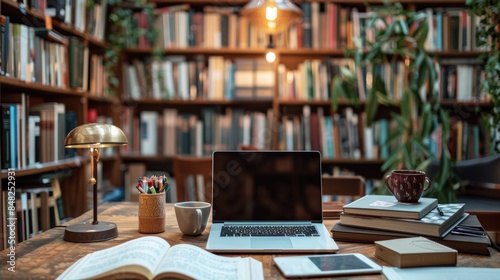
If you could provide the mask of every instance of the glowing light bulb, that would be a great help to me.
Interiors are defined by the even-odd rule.
[[[275,21],[277,17],[277,7],[266,7],[266,20],[271,21]]]
[[[272,63],[274,62],[276,58],[276,54],[272,51],[268,51],[266,54],[266,60],[268,63]]]

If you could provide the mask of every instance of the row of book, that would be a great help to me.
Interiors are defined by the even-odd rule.
[[[310,106],[304,105],[301,114],[288,115],[284,114],[277,118],[270,108],[266,114],[259,112],[248,112],[240,108],[228,108],[222,112],[215,108],[204,108],[200,114],[185,113],[174,109],[165,109],[161,112],[153,111],[138,111],[130,106],[125,109],[123,120],[123,126],[130,140],[127,151],[147,155],[162,155],[171,156],[177,154],[208,155],[215,149],[237,149],[239,145],[253,145],[257,147],[277,148],[281,150],[319,150],[325,159],[387,159],[395,148],[397,141],[390,141],[390,137],[398,126],[396,121],[387,119],[378,119],[371,126],[367,126],[364,112],[358,115],[350,106],[332,114],[326,113],[321,106],[312,111]],[[479,157],[488,154],[488,148],[479,141],[490,134],[480,125],[454,119],[450,136],[450,141],[447,146],[453,158],[462,159]],[[426,143],[432,157],[439,158],[442,148],[441,137],[442,129],[436,120],[435,129]],[[277,144],[271,136],[277,129]]]
[[[51,179],[43,179],[39,182],[30,182],[23,183],[23,188],[16,188],[14,195],[14,200],[9,199],[10,194],[6,190],[2,190],[0,197],[5,200],[0,205],[10,206],[14,206],[15,211],[7,211],[7,209],[2,209],[1,213],[6,213],[6,215],[15,214],[12,218],[16,218],[15,239],[17,244],[23,241],[31,238],[55,226],[60,225],[62,221],[66,218],[58,179],[53,178]],[[8,236],[11,236],[10,231],[14,228],[6,228],[3,232],[9,232],[2,237],[4,243]],[[1,217],[5,220],[10,217]]]
[[[269,42],[268,36],[252,27],[248,19],[238,14],[239,7],[231,6],[206,6],[201,9],[197,7],[191,7],[188,3],[157,8],[155,12],[156,16],[154,27],[160,31],[156,43],[138,36],[129,46],[171,48],[199,47],[218,48],[222,47],[241,48],[265,48]],[[304,2],[299,4],[302,10],[302,16],[286,31],[277,35],[274,43],[279,47],[284,47],[293,49],[300,48],[329,49],[343,49],[347,47],[354,47],[353,38],[357,36],[364,38],[363,42],[373,40],[373,31],[365,28],[372,15],[371,11],[360,11],[355,7],[347,7],[335,3],[313,2]],[[478,50],[475,30],[480,18],[468,15],[465,9],[443,7],[438,9],[426,9],[422,11],[427,17],[429,29],[426,45],[429,51],[450,50],[463,51]],[[145,11],[138,11],[136,15],[132,15],[130,21],[131,26],[145,31],[151,28],[144,19]],[[388,23],[393,20],[387,19]]]
[[[483,90],[482,83],[486,74],[484,67],[478,59],[443,59],[435,64],[438,70],[437,85],[440,100],[446,100],[463,102],[466,101],[483,101],[485,102],[490,100],[489,94]],[[393,100],[401,100],[405,89],[409,86],[407,77],[409,73],[408,69],[403,62],[394,62],[390,63],[364,66],[356,69],[344,61],[341,65],[349,69],[353,69],[357,76],[357,86],[360,100],[366,100],[371,88],[375,74],[384,82],[388,97]]]
[[[174,99],[185,100],[203,99],[208,100],[238,100],[263,99],[272,100],[274,93],[274,70],[272,64],[267,63],[264,59],[249,59],[239,58],[232,61],[221,56],[209,56],[206,62],[204,56],[198,56],[195,61],[187,61],[184,56],[167,56],[160,61],[133,59],[131,63],[123,63],[124,92],[126,97],[133,100],[146,99],[155,99],[170,100]]]
[[[425,16],[428,26],[427,37],[425,43],[425,48],[429,51],[462,51],[485,50],[485,46],[479,46],[479,39],[476,33],[476,28],[479,24],[481,18],[469,15],[466,9],[458,8],[443,7],[441,8],[428,8],[421,11]],[[353,24],[353,29],[354,37],[361,38],[360,43],[362,47],[368,47],[370,42],[375,42],[375,29],[367,27],[373,17],[373,12],[369,11],[360,12],[357,8],[353,8],[351,12],[351,16]],[[384,18],[387,25],[397,20],[392,17]],[[386,24],[380,21],[379,20],[378,25]]]
[[[483,65],[478,64],[482,62],[469,61],[469,64],[461,63],[456,63],[456,60],[443,60],[439,69],[439,91],[441,100],[472,101],[490,101],[491,97],[484,89],[482,85],[483,82],[486,78],[486,72]]]
[[[448,144],[448,147],[451,157],[458,161],[483,157],[484,156],[490,154],[489,141],[485,141],[486,139],[490,139],[491,132],[486,128],[484,127],[483,123],[472,123],[456,118],[452,118],[450,128],[450,140]]]
[[[129,63],[123,63],[123,78],[125,82],[125,97],[136,100],[152,98],[168,100],[173,99],[190,100],[197,99],[220,100],[255,99],[273,99],[275,84],[275,72],[272,65],[261,59],[246,59],[240,58],[232,60],[220,56],[198,57],[193,61],[189,61],[183,56],[167,56],[160,61],[148,59],[144,60],[134,59]],[[373,65],[355,69],[353,60],[329,57],[324,61],[317,59],[307,59],[297,65],[297,69],[289,69],[283,64],[277,65],[277,82],[278,98],[285,100],[329,100],[332,95],[332,83],[334,78],[342,74],[342,67],[357,73],[359,99],[365,100],[370,88],[374,75],[379,75],[385,84],[389,99],[400,100],[404,90],[408,87],[407,80],[408,68],[401,62]],[[489,95],[482,89],[481,82],[485,74],[483,67],[475,60],[452,60],[448,59],[439,64],[438,86],[441,100],[470,101],[489,101]]]
[[[139,153],[143,155],[160,155],[171,156],[179,154],[184,155],[207,156],[217,149],[238,149],[239,145],[251,145],[263,149],[271,149],[271,141],[272,135],[270,131],[273,118],[271,109],[267,113],[247,111],[240,109],[227,108],[224,112],[219,112],[213,108],[204,108],[199,115],[182,113],[174,109],[166,108],[163,112],[149,111],[134,112],[134,108],[126,107],[123,117],[122,127],[129,140],[129,145],[121,150],[126,153]]]
[[[60,34],[53,30],[42,27],[32,27],[22,24],[10,23],[9,17],[5,17],[6,20],[2,27],[3,34],[0,49],[2,60],[2,75],[11,77],[23,81],[31,83],[38,83],[55,87],[66,88],[68,87],[75,88],[87,89],[88,64],[88,49],[78,38],[73,36],[67,37]]]
[[[239,7],[231,6],[206,6],[201,9],[185,4],[157,8],[155,12],[157,17],[154,25],[160,32],[156,43],[138,38],[129,46],[148,47],[155,46],[160,48],[181,47],[197,47],[218,48],[222,47],[239,48],[265,48],[269,42],[269,36],[263,32],[251,26],[249,19],[238,14]],[[348,36],[352,45],[352,32],[347,31],[352,25],[349,19],[349,8],[340,7],[333,3],[305,2],[300,4],[303,10],[303,16],[291,26],[289,31],[277,35],[274,42],[278,47],[301,48],[332,49],[343,48],[347,46]],[[131,17],[130,24],[140,29],[147,30],[151,27],[142,19],[142,15]],[[144,11],[139,11],[138,14],[144,14]]]
[[[483,234],[463,234],[457,226],[481,227],[477,217],[465,213],[465,205],[461,203],[439,204],[436,198],[420,198],[418,203],[399,203],[393,195],[367,195],[344,206],[343,211],[340,215],[340,221],[331,230],[333,238],[337,241],[360,242],[370,242],[407,237],[422,236],[454,249],[459,252],[489,255],[490,240]]]
[[[18,1],[25,9],[35,11],[62,22],[82,32],[86,32],[102,40],[105,34],[105,27],[108,5],[106,0],[97,1],[81,0],[22,0]]]
[[[85,91],[90,90],[92,96],[104,96],[107,85],[106,73],[104,69],[103,54],[89,54],[89,48],[76,36],[65,36],[52,29],[41,27],[32,27],[22,24],[11,23],[9,16],[4,16],[0,36],[0,74],[29,83],[36,83],[56,87],[81,89]]]
[[[283,64],[279,64],[277,69],[278,81],[278,98],[285,100],[329,100],[332,95],[332,80],[338,75],[340,75],[342,66],[351,65],[350,69],[354,69],[354,61],[350,59],[337,59],[329,57],[324,61],[317,59],[305,60],[297,65],[297,69],[289,69]]]
[[[336,113],[333,115],[325,115],[323,108],[319,107],[316,112],[311,112],[310,106],[304,106],[302,116],[282,116],[280,126],[282,132],[279,138],[280,148],[286,150],[315,150],[322,151],[322,158],[361,158],[361,154],[358,115],[354,114],[352,108],[347,108],[340,113]]]
[[[29,100],[25,94],[21,94],[21,102],[9,103],[16,100],[11,100],[10,96],[2,97],[1,111],[2,117],[0,134],[1,156],[1,169],[34,167],[36,164],[55,161],[76,156],[75,149],[64,149],[64,139],[67,133],[77,125],[77,119],[76,112],[72,111],[66,111],[64,104],[54,102],[35,104],[28,106]]]

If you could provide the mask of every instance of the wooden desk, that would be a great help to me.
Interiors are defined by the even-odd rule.
[[[60,226],[49,230],[16,246],[16,260],[15,273],[8,271],[8,249],[0,252],[0,279],[25,279],[29,278],[44,279],[53,279],[61,273],[78,259],[94,251],[104,249],[144,235],[138,233],[137,208],[137,203],[129,202],[110,203],[99,206],[99,220],[113,222],[117,224],[119,232],[118,238],[105,242],[87,243],[71,243],[63,240],[64,226]],[[183,243],[189,243],[204,248],[206,244],[210,225],[200,237],[184,236],[178,228],[172,203],[167,205],[166,232],[157,235],[163,237],[172,245]],[[500,267],[500,253],[490,248],[492,255],[487,256],[459,254],[458,261],[458,266],[481,267]],[[389,265],[374,257],[374,245],[341,242],[337,242],[340,248],[339,253],[362,253],[381,265]],[[250,256],[262,262],[266,279],[282,279],[283,277],[273,262],[273,257],[281,254],[246,254],[242,256]],[[92,220],[92,212],[90,211],[66,224],[72,224]],[[383,274],[362,276],[356,277],[362,279],[384,279]],[[330,229],[338,220],[325,220],[326,227]]]

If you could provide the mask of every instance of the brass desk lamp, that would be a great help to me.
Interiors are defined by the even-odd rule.
[[[98,221],[97,216],[97,181],[95,178],[97,171],[97,163],[99,159],[101,148],[127,145],[127,138],[121,129],[113,125],[107,124],[92,123],[79,126],[69,132],[65,139],[65,148],[90,148],[91,166],[91,177],[89,180],[89,184],[93,185],[93,221],[71,225],[66,227],[63,240],[67,241],[76,242],[93,242],[110,240],[118,236],[116,224],[109,222]]]

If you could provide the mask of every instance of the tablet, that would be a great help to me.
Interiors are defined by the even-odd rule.
[[[360,274],[381,273],[382,267],[363,255],[358,253],[353,253],[351,254],[329,254],[321,255],[297,256],[275,257],[273,260],[285,277],[299,277],[322,276],[335,275]]]

